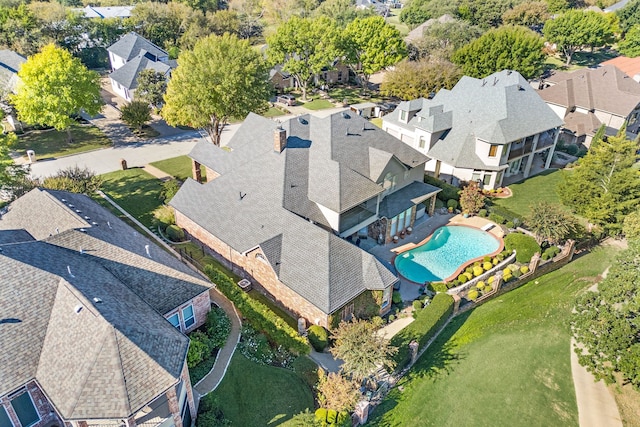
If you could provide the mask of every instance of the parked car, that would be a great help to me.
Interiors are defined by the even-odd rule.
[[[294,96],[284,94],[286,95],[279,95],[277,98],[277,102],[283,103],[284,104],[288,106],[292,106],[296,104],[296,100]]]

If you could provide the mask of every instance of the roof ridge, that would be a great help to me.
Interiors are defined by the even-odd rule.
[[[75,219],[79,219],[82,222],[88,227],[91,225],[83,218],[75,212],[71,211],[69,207],[59,200],[48,191],[48,189],[37,187],[36,189],[40,191],[41,193],[45,194],[47,198],[55,203],[59,207],[64,209],[62,210]]]
[[[124,364],[122,358],[122,353],[120,349],[120,342],[118,336],[119,331],[112,325],[110,325],[113,332],[114,339],[115,341],[118,358],[119,367],[120,367],[119,371],[122,375],[122,379],[126,398],[126,403],[127,409],[131,415],[132,412],[131,405],[131,400],[129,394],[129,390],[127,384],[127,379],[124,370]]]

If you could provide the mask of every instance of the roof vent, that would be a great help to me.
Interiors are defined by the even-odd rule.
[[[299,123],[303,125],[307,125],[308,123],[308,121],[302,117],[300,115],[297,119]]]
[[[57,226],[55,230],[57,235],[58,233],[59,235],[59,229]]]
[[[81,304],[79,304],[74,307],[74,310],[77,315],[78,314],[82,311],[83,307]]]
[[[349,119],[352,117],[345,111],[342,112],[342,117],[345,119]]]
[[[84,254],[84,252],[82,248],[80,248],[79,251],[80,254]]]
[[[94,297],[93,299],[94,303],[96,303],[97,304],[102,303],[102,299],[97,297]]]
[[[509,75],[512,73],[512,70],[507,70],[506,74]]]
[[[67,205],[71,208],[75,208],[76,207],[72,204]]]
[[[524,87],[520,85],[518,85],[518,90],[521,91],[525,91]]]
[[[77,213],[81,213],[82,211],[78,209],[76,209],[75,212]]]
[[[71,272],[70,266],[68,265],[67,267],[68,273],[70,277],[75,278],[75,277]]]
[[[88,216],[84,216],[85,221],[86,220],[90,220],[90,217]]]
[[[94,226],[98,226],[99,224],[97,222],[93,221],[90,223]]]
[[[111,229],[112,229],[112,227],[109,221],[107,221],[108,228]]]
[[[148,257],[151,258],[150,252],[150,248],[148,244],[146,244],[145,247],[145,251]]]
[[[87,230],[83,228],[81,228],[78,230],[84,233],[86,233]]]
[[[64,203],[66,203],[66,199],[62,198],[61,201]]]

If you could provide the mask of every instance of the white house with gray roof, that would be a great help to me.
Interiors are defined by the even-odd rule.
[[[480,181],[485,188],[494,189],[506,183],[523,179],[549,168],[563,122],[520,74],[514,71],[505,70],[480,79],[465,76],[450,90],[442,89],[431,99],[418,99],[400,103],[394,112],[383,117],[383,129],[429,157],[425,170],[436,177],[457,185],[462,181]]]
[[[78,427],[189,426],[197,414],[186,362],[189,340],[184,334],[203,324],[210,307],[209,291],[211,284],[86,196],[59,191],[34,189],[8,206],[0,217],[0,373],[0,425],[4,427],[36,427],[57,426]]]
[[[107,49],[112,70],[110,77],[112,88],[117,95],[130,102],[134,99],[134,93],[137,87],[137,78],[139,73],[144,70],[150,69],[164,75],[169,80],[171,71],[177,65],[175,61],[169,60],[169,54],[164,50],[143,37],[134,32],[130,32],[108,48]]]
[[[402,234],[412,225],[422,202],[432,212],[438,188],[423,183],[424,165],[428,158],[352,112],[342,112],[323,118],[307,115],[289,120],[281,124],[251,113],[224,150],[205,141],[195,146],[190,155],[194,162],[194,179],[188,179],[170,203],[176,211],[176,221],[193,237],[205,243],[233,268],[250,279],[289,310],[313,323],[327,327],[342,319],[383,314],[389,310],[393,284],[399,279],[372,255],[356,245],[358,238],[378,239],[382,243]],[[206,166],[207,183],[201,183],[200,165]]]

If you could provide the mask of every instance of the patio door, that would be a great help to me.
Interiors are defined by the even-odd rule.
[[[390,236],[392,237],[396,235],[397,231],[397,223],[398,217],[396,216],[397,217],[393,217],[391,221]]]
[[[404,214],[405,214],[405,218],[404,227],[405,229],[410,226],[411,220],[411,216],[412,208],[410,208],[406,210]]]

